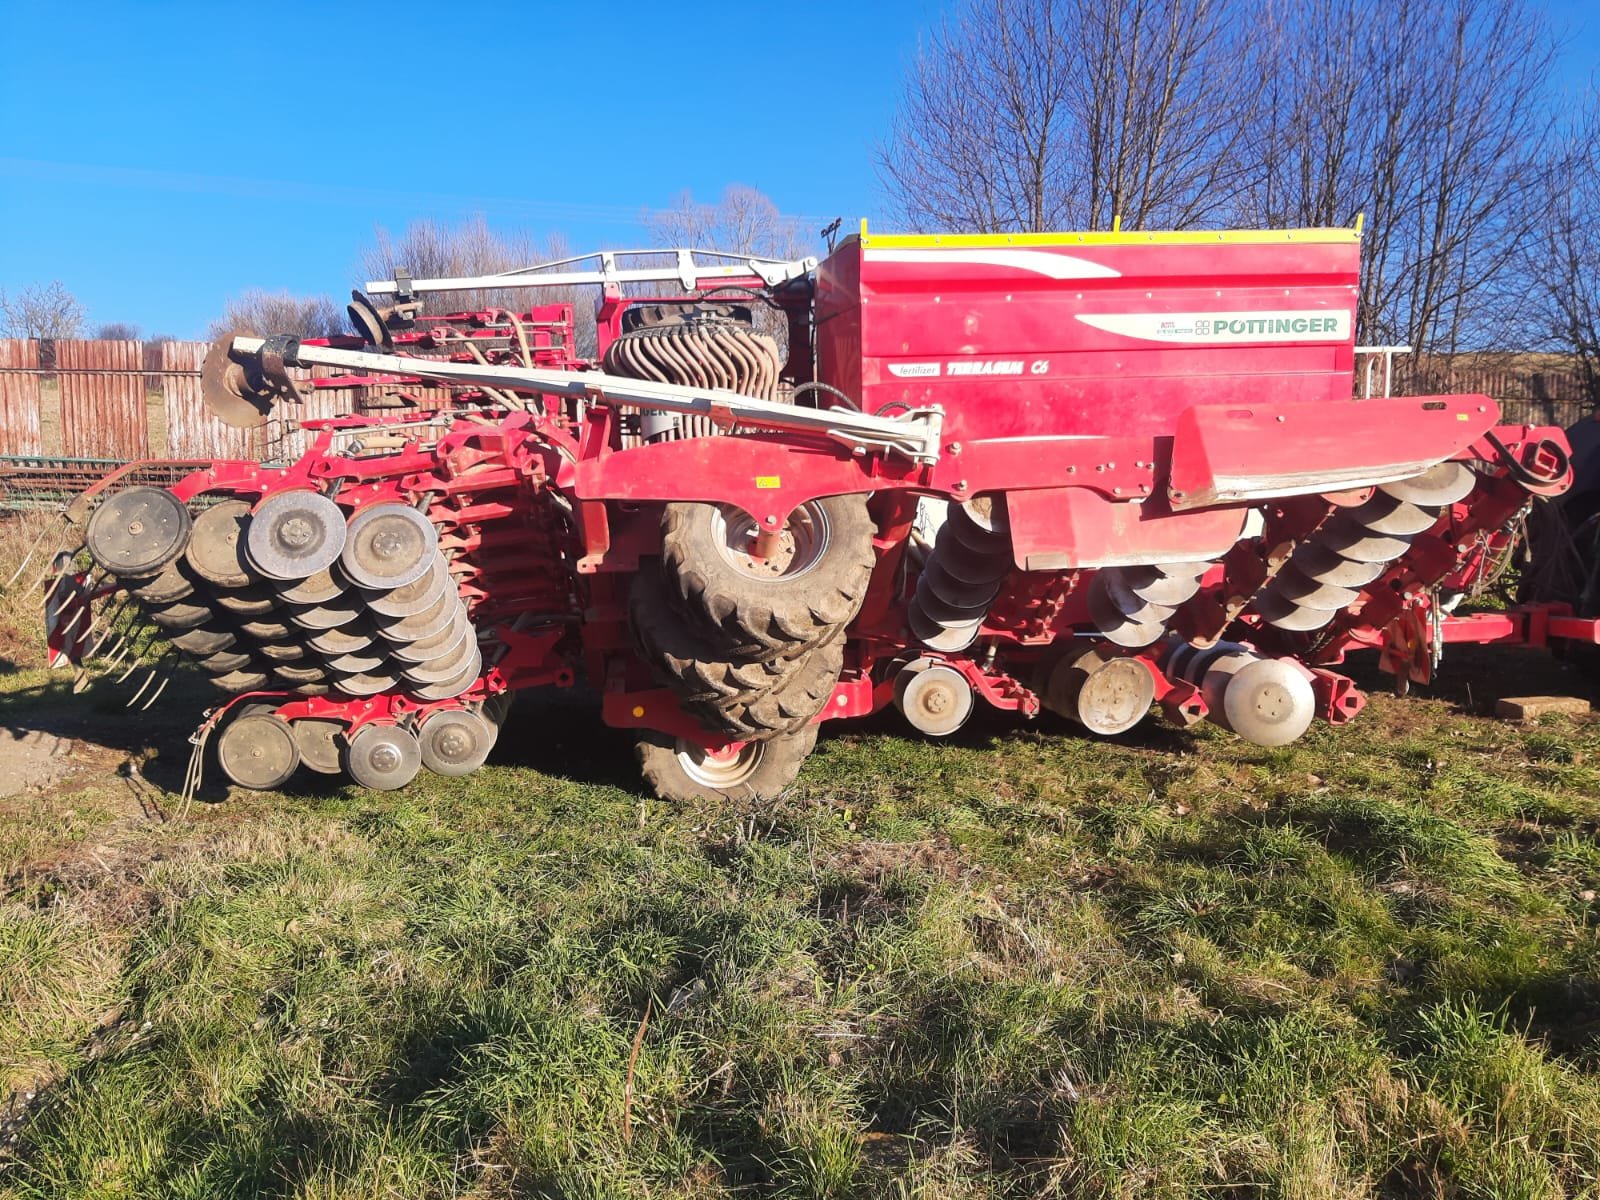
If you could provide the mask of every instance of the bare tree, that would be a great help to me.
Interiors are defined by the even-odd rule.
[[[216,338],[232,332],[248,331],[263,335],[283,333],[305,338],[318,338],[336,335],[346,331],[346,317],[343,309],[327,296],[295,297],[286,292],[271,293],[253,288],[228,301],[221,317],[210,325],[209,337]]]
[[[1528,245],[1525,273],[1526,294],[1533,316],[1534,342],[1573,356],[1592,402],[1600,403],[1600,226],[1594,215],[1600,211],[1600,90],[1591,90],[1552,143],[1547,175],[1551,182],[1545,214]]]
[[[1542,14],[1522,0],[1287,0],[1263,12],[1253,35],[1248,75],[1262,83],[1243,155],[1250,168],[1237,200],[1241,221],[1274,226],[1344,224],[1366,213],[1359,325],[1365,340],[1403,343],[1446,357],[1465,344],[1490,345],[1506,328],[1507,285],[1530,230],[1537,225],[1543,185],[1537,155],[1551,124],[1543,84],[1555,48]]]
[[[28,285],[12,296],[0,289],[0,333],[13,338],[70,338],[80,335],[84,320],[84,308],[59,280],[45,285]]]
[[[95,328],[92,335],[96,340],[140,340],[142,331],[139,325],[130,323],[121,322],[101,323]]]
[[[1225,210],[1238,167],[1233,149],[1240,136],[1244,87],[1226,7],[1216,0],[969,0],[935,31],[910,72],[890,139],[878,150],[880,176],[903,218],[913,225],[979,231],[1109,228],[1118,217],[1131,226],[1191,227]]]
[[[688,191],[681,193],[671,208],[644,214],[642,219],[656,245],[727,251],[757,257],[792,259],[805,255],[806,235],[798,220],[784,215],[768,196],[752,187],[736,183],[726,188],[716,204],[698,203]]]
[[[434,220],[413,221],[397,239],[380,226],[376,231],[374,244],[361,252],[360,267],[367,279],[391,279],[399,268],[416,278],[441,278],[486,275],[524,268],[566,257],[571,254],[563,237],[551,236],[541,242],[526,233],[500,234],[492,231],[480,215],[455,226]],[[573,303],[572,289],[505,289],[424,294],[425,311],[435,312],[507,308],[520,311],[534,304]]]

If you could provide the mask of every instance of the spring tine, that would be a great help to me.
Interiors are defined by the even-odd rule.
[[[50,530],[46,527],[34,541],[30,547],[22,562],[0,590],[9,590],[16,581],[24,572],[41,545],[50,534]],[[56,535],[56,545],[59,546],[66,536],[67,529],[64,523]],[[53,548],[48,559],[53,559],[58,550]]]
[[[94,646],[86,652],[86,656],[91,657],[99,656],[103,647],[117,633],[117,626],[132,602],[131,597],[125,596],[119,601],[114,595],[102,609],[101,617],[111,614]]]
[[[157,688],[141,707],[141,711],[147,711],[160,697],[170,683],[175,674],[175,667],[169,667],[163,675]]]
[[[152,666],[145,681],[125,704],[125,707],[132,707],[140,699],[155,680],[160,669],[159,666]]]

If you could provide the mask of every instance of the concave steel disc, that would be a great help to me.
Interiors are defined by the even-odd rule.
[[[263,617],[238,623],[237,629],[252,639],[261,642],[281,642],[302,632],[289,622],[281,618]]]
[[[446,563],[442,555],[436,555],[429,571],[411,583],[383,593],[373,593],[367,600],[369,608],[380,616],[399,619],[413,616],[430,608],[449,586],[451,581]]]
[[[1094,582],[1103,586],[1107,598],[1117,610],[1130,619],[1142,624],[1157,621],[1164,623],[1169,620],[1175,611],[1174,606],[1152,602],[1134,592],[1119,568],[1109,568],[1099,572]]]
[[[945,626],[939,624],[923,613],[917,605],[910,605],[907,610],[908,624],[912,632],[923,645],[942,652],[954,652],[968,647],[976,640],[983,622],[982,617],[960,624]]]
[[[391,643],[388,648],[391,656],[400,662],[409,663],[423,663],[449,652],[464,638],[468,636],[471,626],[464,609],[459,608],[448,625],[440,632],[428,638],[409,643],[399,642]]]
[[[255,691],[267,688],[271,678],[265,673],[249,668],[213,677],[211,681],[213,685],[227,692],[235,694]]]
[[[1415,504],[1441,506],[1451,504],[1463,499],[1471,492],[1477,481],[1475,473],[1465,464],[1457,462],[1442,462],[1415,476],[1391,483],[1379,485],[1380,491],[1397,499]]]
[[[170,603],[193,595],[198,581],[180,554],[167,564],[158,574],[139,585],[130,588],[130,593],[143,603],[155,605]]]
[[[452,709],[433,712],[421,725],[418,736],[423,764],[431,771],[442,776],[457,777],[469,774],[484,763],[495,741],[493,726],[479,714],[466,709]]]
[[[254,647],[255,652],[263,659],[273,663],[291,663],[300,661],[306,658],[308,653],[307,648],[299,642],[267,642]]]
[[[976,522],[962,507],[952,507],[948,518],[940,533],[940,540],[947,536],[972,553],[987,558],[1010,557],[1011,549],[1009,533],[985,527]]]
[[[1385,563],[1356,562],[1342,557],[1326,546],[1313,542],[1300,545],[1291,555],[1291,563],[1308,578],[1334,586],[1356,588],[1364,586],[1382,575],[1387,568]]]
[[[216,615],[211,607],[204,603],[197,603],[190,599],[157,606],[152,605],[147,610],[147,616],[152,623],[163,630],[179,631],[197,627]]]
[[[253,660],[251,655],[239,651],[225,650],[198,660],[197,665],[208,674],[221,675],[243,670],[251,665]]]
[[[1162,636],[1166,627],[1164,618],[1141,620],[1128,616],[1117,607],[1102,579],[1103,575],[1097,573],[1089,588],[1087,597],[1090,616],[1099,632],[1113,643],[1129,648],[1140,648],[1152,644]]]
[[[314,772],[327,775],[341,775],[341,739],[344,729],[343,723],[335,720],[302,718],[291,722],[291,731],[300,754],[300,763]]]
[[[395,688],[400,682],[398,676],[385,672],[365,672],[347,675],[339,675],[331,678],[330,682],[334,689],[348,696],[359,698],[378,694]]]
[[[169,635],[168,640],[181,650],[197,656],[207,656],[230,648],[235,645],[237,639],[233,630],[201,626]]]
[[[361,619],[366,611],[362,598],[353,592],[347,592],[325,603],[294,606],[288,610],[289,619],[300,628],[313,631],[322,631],[345,626]]]
[[[359,586],[373,590],[389,590],[413,582],[429,570],[438,548],[438,532],[423,514],[403,503],[380,503],[360,510],[350,519],[345,543],[340,559],[346,575]]]
[[[1211,566],[1210,561],[1141,565],[1118,568],[1130,591],[1141,598],[1152,603],[1175,606],[1184,603],[1198,592],[1202,578]]]
[[[213,600],[221,610],[243,617],[262,617],[278,608],[281,600],[273,590],[261,584],[253,584],[239,589],[218,589],[213,592]]]
[[[440,683],[419,686],[413,689],[413,695],[419,699],[430,700],[450,699],[463,694],[468,691],[477,683],[482,671],[481,657],[474,646],[474,651],[469,661],[458,676]]]
[[[361,650],[372,644],[373,636],[363,623],[322,630],[305,638],[305,643],[324,655],[333,656],[351,653]]]
[[[229,499],[211,506],[194,519],[192,533],[186,553],[188,561],[198,575],[218,587],[234,589],[246,587],[251,581],[251,570],[244,554],[244,544],[250,516],[250,503],[239,499]]]
[[[85,544],[96,564],[115,576],[139,578],[157,575],[183,552],[191,536],[192,523],[188,508],[171,492],[163,488],[141,486],[125,489],[107,498],[94,511],[85,530]]]
[[[252,713],[233,720],[223,731],[217,746],[218,760],[225,774],[235,783],[254,790],[272,790],[287,782],[299,764],[300,754],[288,723],[273,715]]]
[[[419,664],[406,665],[402,673],[408,681],[424,685],[440,683],[458,676],[471,658],[479,653],[476,642],[464,639],[460,644],[448,653]]]
[[[273,580],[300,581],[329,568],[339,557],[344,547],[346,534],[345,514],[334,501],[317,492],[305,489],[293,489],[268,496],[255,508],[248,532],[247,553],[250,561],[261,575]]]
[[[336,566],[322,570],[291,584],[278,584],[280,598],[285,602],[298,605],[318,605],[330,603],[345,593],[349,585]]]
[[[341,757],[344,770],[360,785],[377,790],[391,790],[403,787],[414,779],[421,766],[421,751],[416,739],[408,730],[394,725],[367,724],[358,729],[348,740]]]
[[[941,529],[931,561],[936,562],[952,577],[967,585],[978,586],[998,583],[1010,573],[1012,565],[1009,549],[1003,552],[975,551]]]
[[[1379,534],[1349,520],[1347,514],[1341,514],[1321,533],[1318,540],[1341,557],[1368,563],[1394,561],[1408,550],[1414,538]]]
[[[930,619],[942,625],[962,624],[985,617],[989,608],[988,602],[970,606],[960,606],[947,602],[933,588],[925,576],[920,580],[912,602]]]
[[[1270,586],[1270,590],[1297,605],[1313,608],[1335,610],[1346,608],[1357,600],[1360,594],[1358,590],[1324,583],[1308,578],[1292,562],[1283,568]]]
[[[976,584],[965,581],[952,574],[939,556],[934,556],[926,564],[922,577],[938,597],[955,608],[986,609],[998,595],[1001,589],[1001,579],[997,578],[983,583]]]
[[[369,646],[363,649],[344,654],[331,656],[326,659],[326,666],[331,670],[340,674],[351,675],[374,671],[383,666],[388,660],[377,646]]]
[[[414,642],[429,639],[446,629],[463,608],[456,594],[441,590],[435,602],[428,608],[412,616],[397,619],[381,620],[376,623],[378,632],[383,638],[391,642]]]
[[[1435,524],[1442,510],[1440,506],[1426,506],[1400,500],[1382,492],[1376,492],[1367,502],[1345,511],[1352,520],[1375,533],[1390,535],[1412,535],[1425,531]]]
[[[1331,622],[1337,610],[1306,607],[1295,603],[1272,591],[1266,591],[1257,596],[1254,603],[1255,609],[1268,624],[1287,631],[1308,631],[1324,627]]]

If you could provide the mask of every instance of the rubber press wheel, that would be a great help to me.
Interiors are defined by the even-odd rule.
[[[300,753],[288,723],[273,715],[251,712],[234,720],[224,729],[217,746],[218,760],[225,774],[235,783],[254,790],[272,790],[283,785],[292,776],[300,761]]]
[[[864,495],[852,494],[806,501],[791,511],[775,552],[765,558],[755,556],[759,519],[733,506],[681,501],[667,505],[663,517],[663,570],[681,609],[740,652],[782,656],[822,641],[859,612],[875,564],[874,527]]]
[[[697,800],[771,801],[790,788],[817,741],[817,726],[812,723],[795,732],[765,741],[745,743],[724,754],[712,754],[682,739],[654,731],[642,731],[636,745],[636,753],[644,778],[661,799],[673,802]]]

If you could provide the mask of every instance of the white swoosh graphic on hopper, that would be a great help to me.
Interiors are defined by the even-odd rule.
[[[1120,272],[1093,262],[1065,255],[1027,249],[872,249],[865,251],[866,261],[930,264],[968,263],[1012,268],[1031,272],[1055,279],[1120,278]]]

